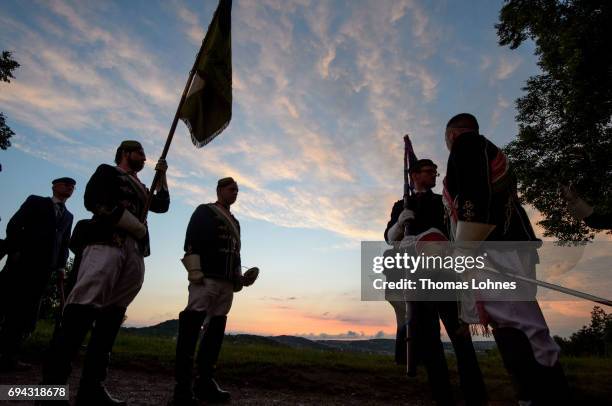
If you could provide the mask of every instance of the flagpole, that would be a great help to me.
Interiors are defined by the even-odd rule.
[[[180,100],[167,137],[166,142],[159,160],[166,159],[178,123],[180,111],[185,101],[196,71],[197,64],[199,60],[204,47],[204,39],[197,55],[196,56],[193,66],[191,70]],[[152,201],[154,191],[158,184],[161,176],[160,171],[156,170],[150,189],[150,193],[149,193],[142,217],[142,221],[146,220],[147,215]]]

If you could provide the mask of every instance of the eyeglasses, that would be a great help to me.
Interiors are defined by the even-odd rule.
[[[437,170],[432,169],[428,169],[426,170],[422,170],[418,172],[423,172],[431,174],[435,176],[435,177],[439,177],[440,175],[437,171]]]

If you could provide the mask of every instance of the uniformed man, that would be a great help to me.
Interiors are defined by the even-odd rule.
[[[217,199],[215,203],[203,204],[197,207],[188,224],[184,248],[185,252],[184,264],[188,272],[189,286],[188,306],[179,314],[179,328],[176,350],[176,384],[173,397],[174,405],[195,405],[199,399],[211,402],[225,402],[230,400],[230,393],[220,389],[213,376],[216,364],[223,341],[228,313],[231,307],[234,292],[241,290],[243,286],[250,286],[255,280],[258,272],[255,268],[242,275],[240,252],[240,224],[230,211],[230,206],[237,200],[238,186],[234,178],[228,177],[219,180],[217,186]],[[200,343],[196,360],[197,368],[197,377],[192,387],[193,360],[198,337],[204,323],[206,324]]]
[[[415,319],[413,325],[416,343],[415,347],[426,368],[433,398],[437,404],[450,405],[454,404],[446,360],[440,334],[440,318],[442,321],[455,351],[460,381],[467,405],[480,405],[486,403],[486,392],[482,376],[467,326],[458,319],[458,309],[455,301],[414,301],[411,307]],[[409,170],[414,185],[415,193],[409,197],[408,208],[404,210],[404,200],[399,200],[393,206],[390,220],[385,231],[385,239],[389,244],[404,240],[405,223],[409,222],[408,230],[410,235],[415,236],[434,231],[443,234],[447,239],[447,226],[445,222],[445,212],[441,195],[432,192],[432,188],[436,186],[437,166],[429,159],[420,159]],[[390,301],[395,310],[399,328],[397,341],[398,349],[404,349],[406,305],[404,301]]]
[[[106,391],[103,384],[110,360],[110,353],[120,327],[124,319],[126,309],[140,290],[144,279],[144,256],[149,255],[149,233],[144,217],[145,206],[150,193],[154,193],[149,210],[161,214],[168,210],[170,200],[165,175],[167,164],[160,160],[155,168],[162,173],[159,190],[150,192],[136,175],[143,169],[146,158],[141,144],[136,141],[123,141],[117,149],[115,159],[116,166],[101,164],[87,183],[84,198],[85,208],[93,213],[93,217],[82,233],[86,237],[75,284],[67,299],[63,314],[61,331],[54,339],[43,369],[43,384],[65,384],[71,371],[71,363],[87,333],[95,322],[88,346],[77,397],[77,405],[122,405],[126,403],[115,399]]]
[[[0,277],[0,369],[5,370],[28,367],[18,361],[18,352],[20,344],[25,336],[33,331],[36,324],[40,302],[53,272],[57,272],[60,280],[63,276],[68,256],[68,246],[72,224],[73,216],[66,208],[65,204],[72,194],[76,183],[72,178],[64,177],[53,180],[52,185],[53,197],[29,196],[10,220],[6,228],[8,258]]]
[[[456,247],[472,246],[473,242],[488,241],[538,242],[528,217],[517,196],[516,181],[508,161],[501,150],[479,133],[478,122],[472,114],[462,113],[451,118],[446,126],[445,137],[450,154],[448,160],[443,197],[451,222],[452,236]],[[533,290],[523,301],[502,301],[485,299],[478,301],[462,300],[461,317],[467,322],[493,328],[493,334],[505,366],[512,378],[519,400],[539,404],[564,404],[569,400],[567,383],[559,362],[560,349],[551,336]],[[488,259],[503,263],[511,256],[519,259],[512,264],[512,271],[534,278],[537,255],[535,248],[519,252],[509,246],[501,253],[497,250],[487,250]]]

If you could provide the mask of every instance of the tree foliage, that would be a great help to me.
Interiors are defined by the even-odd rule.
[[[16,69],[20,66],[18,62],[13,59],[10,51],[3,51],[0,60],[0,81],[9,83],[10,79],[14,79],[13,72]],[[0,149],[5,150],[11,145],[9,139],[15,134],[6,123],[6,118],[3,113],[0,112]]]
[[[61,294],[58,283],[58,276],[57,272],[53,272],[45,292],[42,297],[39,309],[39,317],[43,319],[53,319],[57,317],[60,310],[61,302],[60,296]],[[74,258],[70,258],[65,268],[66,274],[65,273],[64,292],[66,296],[67,296],[73,286],[71,284],[75,283],[75,278],[72,274],[74,262]]]
[[[542,74],[529,78],[524,89],[525,95],[517,100],[519,134],[505,149],[515,168],[519,184],[519,191],[523,200],[538,209],[545,218],[539,223],[544,227],[546,236],[554,236],[562,240],[580,240],[592,238],[595,234],[582,223],[571,218],[558,191],[559,184],[573,184],[583,198],[605,212],[612,211],[612,193],[609,182],[612,171],[612,132],[611,125],[612,103],[612,55],[607,44],[612,36],[612,3],[608,0],[581,0],[567,1],[545,0],[509,0],[501,9],[499,22],[496,26],[500,45],[515,49],[529,39],[535,42],[535,51]]]
[[[568,340],[557,336],[555,338],[556,342],[560,345],[564,354],[574,356],[591,356],[608,357],[612,355],[612,314],[607,314],[600,306],[595,306],[591,313],[591,321],[589,326],[583,326],[579,331],[572,334]]]

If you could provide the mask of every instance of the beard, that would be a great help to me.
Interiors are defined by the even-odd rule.
[[[144,168],[144,161],[140,160],[134,160],[130,158],[128,158],[128,164],[131,170],[135,172],[138,172]]]

